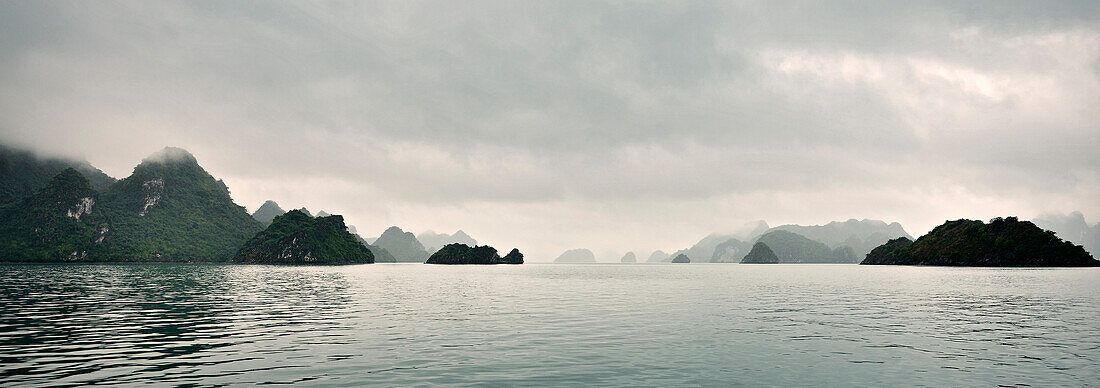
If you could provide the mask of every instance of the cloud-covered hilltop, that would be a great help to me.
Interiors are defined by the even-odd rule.
[[[876,4],[688,3],[513,2],[321,3],[275,2],[208,4],[184,2],[3,2],[0,8],[0,140],[51,154],[80,155],[113,176],[126,177],[134,161],[167,144],[178,144],[202,157],[204,166],[231,186],[239,203],[258,204],[267,199],[338,211],[361,230],[380,231],[394,224],[415,230],[466,230],[484,241],[516,243],[531,257],[549,259],[560,253],[563,242],[601,252],[670,250],[749,219],[807,225],[858,216],[897,221],[917,235],[950,218],[988,219],[1003,214],[1039,215],[1053,205],[1100,215],[1100,165],[1095,105],[1100,98],[1100,6],[1093,2],[885,2]]]

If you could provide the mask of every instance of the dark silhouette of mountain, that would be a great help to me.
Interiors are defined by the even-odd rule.
[[[252,215],[253,218],[258,221],[266,227],[271,224],[272,220],[276,217],[286,213],[277,203],[271,200],[267,200],[264,204],[259,207]]]
[[[412,233],[406,232],[396,226],[392,226],[385,231],[373,244],[386,250],[395,258],[397,262],[411,262],[424,263],[429,256],[423,246]]]
[[[765,243],[779,259],[779,263],[855,263],[854,257],[837,257],[836,252],[823,243],[809,239],[796,233],[780,230],[773,230],[759,237],[757,241]]]
[[[670,259],[671,256],[661,250],[657,250],[652,253],[646,261],[652,263],[659,262],[664,262]]]
[[[456,243],[464,244],[470,246],[477,246],[477,241],[461,230],[457,230],[453,235],[444,234],[438,234],[432,231],[426,231],[418,235],[417,239],[425,246],[428,253],[433,253],[442,247],[449,244]]]
[[[671,261],[671,263],[690,263],[691,261],[689,257],[683,254],[677,254]]]
[[[523,264],[524,256],[517,248],[513,248],[509,253],[502,258],[503,264]]]
[[[45,262],[68,261],[94,261],[98,256],[99,245],[107,229],[106,218],[98,208],[99,198],[87,179],[73,168],[66,168],[38,191],[16,203],[0,208],[0,261]]]
[[[0,145],[0,206],[16,203],[42,189],[55,177],[66,169],[71,168],[83,175],[89,182],[91,187],[98,192],[102,192],[117,181],[85,161],[78,161],[59,158],[41,158],[28,151]]]
[[[210,176],[187,151],[177,148],[167,148],[143,160],[134,170],[132,175],[117,182],[101,195],[103,209],[109,216],[110,227],[103,240],[105,259],[112,261],[225,261],[250,238],[263,229],[262,225],[248,214],[244,208],[234,203],[224,183]]]
[[[763,242],[756,242],[753,246],[749,253],[745,255],[740,262],[744,264],[774,264],[780,262],[776,254]]]
[[[1095,259],[1082,247],[1058,238],[1054,232],[1044,230],[1029,221],[1020,221],[1015,217],[993,219],[988,224],[981,221],[960,219],[946,222],[911,243],[901,240],[893,240],[869,252],[862,264],[914,265],[1005,267],[1063,267],[1100,266],[1100,262]]]
[[[523,264],[523,255],[516,249],[514,249],[502,259],[497,253],[495,248],[488,246],[469,246],[465,244],[457,243],[453,243],[445,246],[430,256],[426,262],[428,264],[481,264],[485,265],[500,264]]]
[[[842,222],[833,221],[825,225],[813,225],[809,226],[797,225],[783,225],[772,228],[771,230],[782,230],[795,233],[812,240],[824,243],[831,248],[850,247],[855,256],[861,257],[874,248],[894,238],[903,237],[912,238],[898,222],[888,224],[883,221],[865,219],[861,220],[850,219]]]
[[[232,262],[255,264],[361,264],[374,262],[373,253],[354,236],[348,232],[341,216],[311,217],[303,212],[294,210],[285,214],[275,217],[270,226],[258,233],[244,244],[233,257]]]
[[[861,264],[882,264],[901,263],[909,260],[908,253],[908,249],[913,241],[905,237],[901,237],[891,240],[886,243],[875,248],[867,254]]]
[[[636,255],[632,252],[627,252],[621,259],[622,264],[623,263],[636,263],[637,261]]]
[[[556,263],[592,263],[596,262],[594,254],[589,249],[572,249],[564,252],[553,261]]]
[[[735,263],[740,262],[745,255],[750,250],[750,246],[748,242],[742,241],[736,238],[730,238],[716,246],[710,260],[713,263]]]
[[[1067,215],[1057,214],[1047,214],[1036,217],[1032,222],[1043,229],[1054,231],[1058,237],[1082,246],[1094,256],[1100,254],[1100,223],[1096,223],[1091,225],[1087,224],[1082,213],[1075,211]]]

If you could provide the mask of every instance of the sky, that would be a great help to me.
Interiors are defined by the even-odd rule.
[[[738,231],[748,222],[815,224],[865,218],[900,222],[910,234],[920,235],[945,220],[1080,211],[1093,223],[1100,213],[1100,2],[792,2],[404,1],[382,2],[102,2],[0,1],[0,142],[52,155],[84,158],[114,177],[126,177],[142,158],[167,146],[187,148],[212,175],[225,181],[237,203],[252,211],[270,198],[286,209],[301,207],[342,215],[365,236],[375,236],[393,224],[415,233],[464,231],[504,252],[518,246],[533,261],[547,261],[569,248],[589,248],[604,262],[633,250],[643,259],[652,251],[685,249],[707,234]]]

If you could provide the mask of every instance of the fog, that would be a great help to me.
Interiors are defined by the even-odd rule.
[[[339,2],[308,4],[281,2],[35,2],[0,2],[0,141],[47,154],[82,158],[120,179],[144,158],[168,145],[187,149],[251,211],[270,198],[286,209],[305,207],[341,214],[367,238],[394,224],[411,232],[464,230],[480,243],[523,250],[532,261],[549,261],[568,248],[588,248],[605,262],[633,250],[642,262],[653,250],[676,251],[713,232],[737,232],[748,222],[819,224],[852,218],[899,222],[915,237],[948,219],[1082,212],[1090,223],[1098,221],[1100,184],[1100,2],[835,3],[763,2],[737,4],[618,2]]]

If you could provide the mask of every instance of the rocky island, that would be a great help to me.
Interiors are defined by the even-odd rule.
[[[503,258],[499,256],[496,249],[490,246],[471,246],[460,243],[453,243],[444,246],[429,257],[425,264],[446,264],[455,265],[478,264],[486,265],[503,264],[523,264],[523,255],[517,249],[513,249],[506,255]]]
[[[749,253],[741,260],[741,264],[775,264],[779,263],[779,259],[776,255],[765,243],[757,242],[753,246]]]
[[[945,266],[1009,267],[1071,267],[1100,266],[1100,262],[1095,259],[1082,247],[1058,238],[1055,233],[1041,229],[1031,222],[1019,220],[1015,217],[994,218],[988,224],[981,221],[964,219],[948,221],[912,242],[905,238],[894,239],[872,250],[861,263],[869,265],[922,265]]]
[[[362,264],[374,262],[374,254],[348,231],[341,216],[335,215],[314,218],[298,210],[293,210],[273,219],[272,224],[246,242],[242,248],[234,255],[232,262],[254,264]]]
[[[678,255],[674,257],[671,261],[673,263],[689,263],[692,261],[684,254],[678,254]]]

